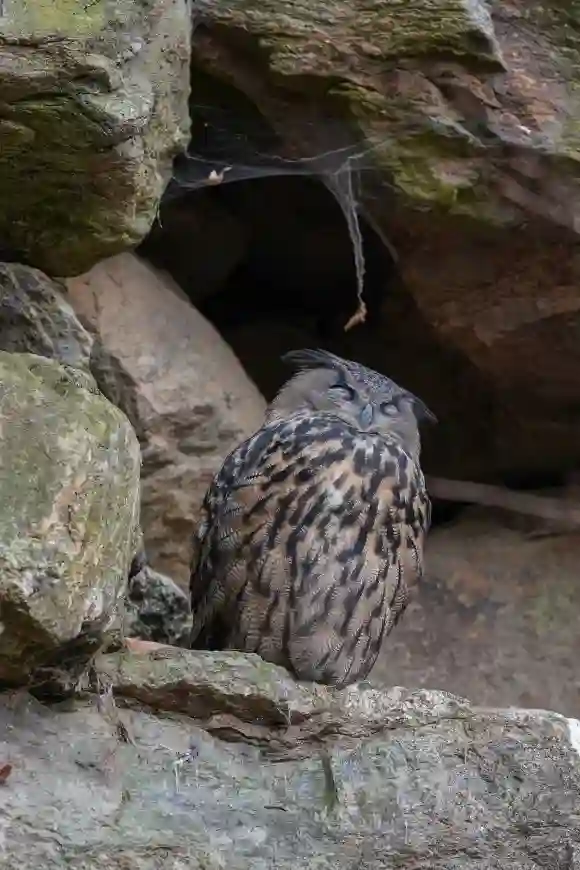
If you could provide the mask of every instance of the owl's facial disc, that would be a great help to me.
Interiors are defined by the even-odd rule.
[[[303,384],[310,398],[307,403],[322,410],[331,408],[355,422],[364,430],[389,428],[400,417],[417,422],[424,420],[436,423],[436,417],[418,397],[402,388],[388,377],[355,362],[343,359],[327,351],[319,349],[300,349],[286,354],[281,358],[294,369],[296,374],[290,383]],[[305,376],[308,371],[313,374],[309,381]]]

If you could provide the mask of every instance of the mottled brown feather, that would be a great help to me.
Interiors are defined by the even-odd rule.
[[[302,411],[272,420],[228,456],[205,497],[202,520],[196,533],[191,575],[191,595],[194,618],[192,642],[195,647],[236,649],[257,653],[267,660],[290,668],[298,678],[340,686],[366,677],[375,662],[383,640],[407,605],[409,589],[421,578],[423,567],[423,543],[430,524],[430,505],[418,459],[408,452],[396,434],[361,431],[332,412]]]

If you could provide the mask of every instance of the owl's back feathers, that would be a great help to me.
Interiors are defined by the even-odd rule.
[[[340,686],[366,677],[375,662],[383,641],[407,605],[408,591],[422,576],[424,539],[430,524],[430,504],[418,460],[409,454],[396,436],[363,432],[332,413],[301,411],[267,424],[228,456],[205,497],[201,522],[196,534],[190,586],[194,620],[192,646],[213,649],[229,648],[258,653],[263,659],[288,667],[298,678]]]

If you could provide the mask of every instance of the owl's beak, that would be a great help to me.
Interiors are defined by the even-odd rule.
[[[359,415],[359,419],[360,423],[363,428],[368,428],[371,424],[373,420],[374,414],[374,409],[371,403],[367,403],[361,410]]]

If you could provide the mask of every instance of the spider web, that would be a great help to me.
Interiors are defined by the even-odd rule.
[[[230,95],[229,105],[223,106],[197,103],[190,106],[192,121],[191,138],[187,153],[179,156],[175,162],[172,179],[165,194],[164,202],[196,190],[213,186],[271,176],[304,176],[317,178],[332,194],[344,216],[352,246],[356,280],[357,308],[344,327],[345,331],[366,320],[367,308],[364,297],[365,261],[359,215],[360,172],[373,166],[369,156],[373,149],[368,143],[353,145],[322,151],[315,156],[292,158],[282,155],[289,147],[269,126],[264,118],[255,108],[241,105],[246,98],[239,93],[235,102]],[[344,140],[344,121],[341,130],[334,129],[341,123],[329,119],[329,125],[325,132],[325,139]]]

